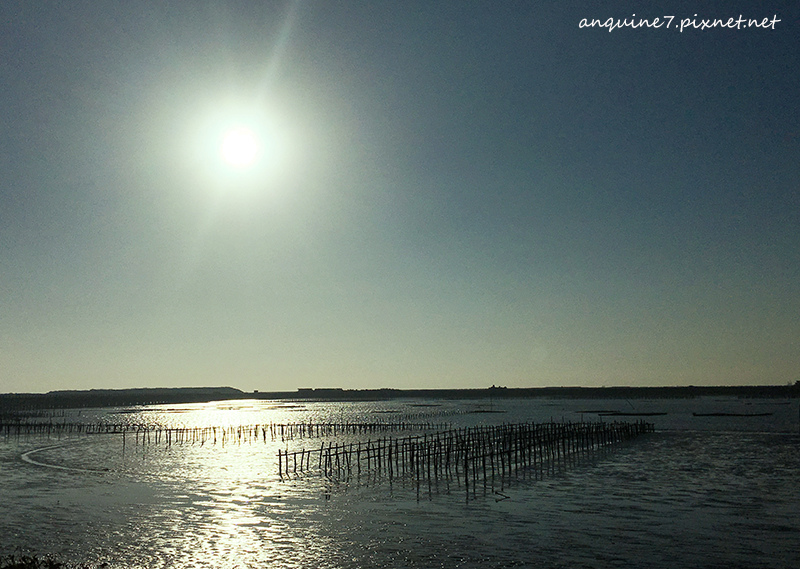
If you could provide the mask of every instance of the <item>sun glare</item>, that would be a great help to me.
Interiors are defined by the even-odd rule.
[[[286,128],[284,117],[270,108],[259,108],[242,104],[211,101],[206,105],[199,106],[190,113],[196,118],[187,124],[185,135],[185,150],[187,174],[195,181],[195,187],[241,196],[267,193],[274,195],[291,165],[291,158],[295,146],[291,130]]]
[[[258,138],[253,131],[246,127],[237,127],[226,132],[223,137],[220,149],[223,158],[227,164],[236,167],[246,167],[254,163],[259,152],[260,147]]]

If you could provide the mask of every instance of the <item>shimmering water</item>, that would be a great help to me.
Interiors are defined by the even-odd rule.
[[[137,444],[128,434],[124,444],[120,435],[0,438],[0,554],[29,551],[120,568],[371,567],[747,567],[800,568],[800,442],[797,401],[681,400],[621,401],[538,400],[429,402],[434,407],[419,407],[419,401],[359,403],[292,403],[252,401],[140,408],[121,413],[102,410],[71,412],[55,420],[98,420],[191,427],[320,421],[390,420],[401,417],[463,425],[525,421],[598,420],[597,411],[661,412],[667,415],[647,417],[659,429],[656,433],[607,449],[530,469],[493,487],[474,488],[470,495],[454,480],[422,485],[368,477],[345,485],[331,485],[312,475],[280,481],[276,457],[278,448],[318,448],[321,440],[229,440],[225,443]],[[763,417],[697,417],[694,412],[773,413]],[[505,413],[467,413],[478,408]]]

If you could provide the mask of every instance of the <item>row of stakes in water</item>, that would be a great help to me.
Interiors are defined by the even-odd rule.
[[[332,482],[346,483],[352,479],[360,479],[362,475],[383,476],[389,480],[398,479],[416,481],[418,489],[421,481],[429,483],[442,479],[462,481],[466,490],[482,481],[485,485],[521,469],[622,442],[654,430],[652,423],[637,422],[556,423],[524,423],[454,429],[406,437],[389,437],[363,442],[322,444],[317,449],[278,450],[278,475],[283,480],[310,473],[317,473]]]
[[[115,434],[122,435],[124,442],[128,436],[133,437],[136,444],[213,444],[231,442],[274,441],[278,440],[285,441],[307,438],[334,437],[345,435],[359,436],[402,431],[427,431],[450,428],[449,423],[403,421],[351,422],[303,422],[279,424],[275,423],[247,425],[194,427],[166,427],[158,425],[124,424],[111,423],[37,422],[14,421],[0,423],[0,435],[7,437],[37,435],[48,437],[58,437],[70,435],[82,435]]]

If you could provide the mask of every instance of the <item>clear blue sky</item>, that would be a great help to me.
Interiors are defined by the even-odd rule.
[[[298,387],[395,388],[575,385],[784,384],[800,377],[800,64],[800,9],[796,2],[448,1],[148,2],[4,0],[0,13],[0,392],[127,387],[229,385],[247,390],[293,390]],[[263,144],[254,166],[236,169],[222,163],[218,150],[223,129],[240,123],[255,129]],[[696,13],[698,18],[774,18],[774,29],[675,29]],[[581,19],[631,18],[676,17],[669,28],[579,29]]]

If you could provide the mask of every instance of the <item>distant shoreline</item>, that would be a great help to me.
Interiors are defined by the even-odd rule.
[[[791,385],[769,386],[673,386],[651,387],[561,387],[519,388],[494,387],[477,389],[351,389],[325,388],[305,388],[294,391],[248,392],[229,387],[138,388],[134,389],[55,391],[42,394],[22,393],[0,394],[0,412],[28,409],[119,407],[154,404],[196,403],[213,401],[253,399],[307,401],[367,401],[405,399],[503,399],[526,398],[583,399],[657,399],[715,397],[761,398],[800,398],[800,381]]]

